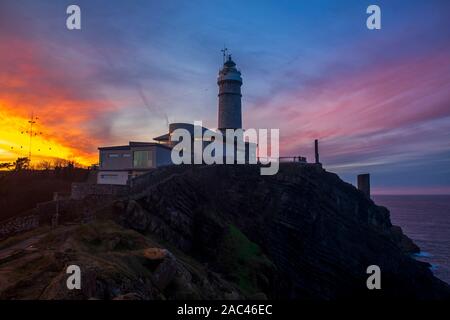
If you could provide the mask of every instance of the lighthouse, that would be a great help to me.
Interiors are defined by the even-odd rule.
[[[217,83],[219,87],[218,101],[218,129],[223,132],[227,129],[238,129],[242,128],[241,99],[242,96],[241,91],[242,81],[241,72],[237,70],[236,65],[233,61],[230,54],[227,60],[223,63],[223,68],[219,71]]]

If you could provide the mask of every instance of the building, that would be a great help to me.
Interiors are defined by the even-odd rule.
[[[236,65],[232,60],[230,55],[222,68],[219,72],[217,83],[219,87],[218,102],[218,129],[223,132],[227,129],[242,129],[242,124],[241,98],[242,96],[241,91],[242,81],[241,72],[236,69]]]
[[[194,133],[195,125],[188,123],[171,123],[169,126],[169,132],[153,139],[156,142],[131,142],[127,145],[120,146],[102,147],[99,148],[99,168],[97,179],[97,184],[113,184],[124,185],[129,183],[130,179],[138,175],[158,167],[172,164],[171,159],[171,151],[175,144],[171,140],[171,136],[176,129],[185,129],[191,133],[193,146],[194,140]],[[218,128],[224,135],[226,129],[242,129],[241,90],[242,82],[241,72],[237,69],[235,64],[230,55],[229,55],[225,61],[222,68],[219,72],[217,82],[219,87],[218,102]],[[245,142],[244,151],[239,147],[236,140],[228,141],[224,138],[223,151],[224,159],[227,158],[226,149],[226,144],[232,144],[234,149],[233,157],[235,162],[237,152],[244,152],[246,161],[250,158],[250,150],[256,150],[256,146]],[[203,148],[212,141],[202,141],[202,148]],[[201,127],[202,134],[209,129]],[[251,151],[254,159],[256,156],[256,151]],[[250,144],[255,147],[250,148]]]
[[[104,147],[99,147],[99,170],[97,176],[97,184],[109,184],[126,185],[129,179],[158,167],[171,164],[171,148],[162,144],[151,142],[130,142],[128,145]]]

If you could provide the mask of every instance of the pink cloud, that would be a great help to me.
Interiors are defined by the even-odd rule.
[[[372,153],[387,150],[393,150],[391,146],[396,146],[398,154],[411,152],[408,143],[415,142],[422,152],[434,151],[420,144],[420,140],[413,141],[418,133],[435,134],[432,129],[427,128],[424,124],[450,116],[450,50],[445,50],[427,57],[411,58],[387,64],[369,66],[365,69],[346,76],[335,75],[318,82],[316,87],[309,87],[278,96],[264,104],[256,106],[250,110],[252,123],[270,124],[281,129],[281,153],[286,154],[311,153],[312,141],[316,138],[323,140],[326,151],[326,158],[330,160],[349,161],[356,156],[367,155],[366,160],[377,158]],[[450,128],[450,124],[439,124],[448,132]]]

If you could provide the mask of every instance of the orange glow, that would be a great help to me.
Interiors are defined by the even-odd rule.
[[[73,161],[82,165],[90,165],[97,162],[97,156],[95,152],[91,153],[79,151],[65,144],[52,136],[52,132],[51,128],[46,127],[37,120],[34,130],[39,134],[34,136],[33,135],[31,152],[32,154],[32,165],[44,160],[48,160],[63,159]],[[30,138],[26,131],[29,130],[29,118],[13,115],[4,110],[2,101],[0,101],[0,162],[12,162],[19,157],[27,157],[29,152]]]

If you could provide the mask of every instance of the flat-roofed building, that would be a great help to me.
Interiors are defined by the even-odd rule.
[[[109,184],[126,185],[130,179],[152,169],[166,165],[172,164],[171,157],[171,148],[166,145],[149,142],[131,142],[127,145],[103,147],[99,147],[99,171],[97,177],[97,184]]]

